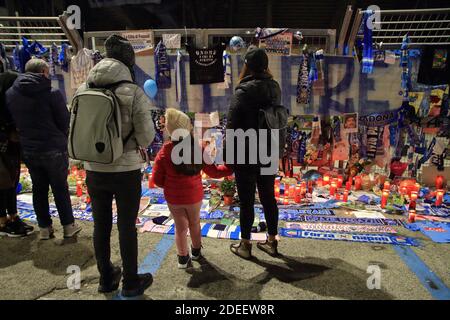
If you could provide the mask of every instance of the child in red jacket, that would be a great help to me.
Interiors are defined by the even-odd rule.
[[[171,141],[165,143],[157,155],[152,174],[154,183],[158,186],[164,188],[164,195],[175,223],[175,241],[177,246],[178,256],[178,267],[183,269],[187,267],[191,259],[198,260],[201,255],[201,243],[200,210],[203,198],[203,187],[200,173],[202,169],[209,176],[213,178],[219,178],[231,175],[232,171],[224,165],[217,166],[213,164],[194,164],[194,148],[201,148],[197,141],[193,138],[191,121],[187,115],[182,112],[172,108],[166,110],[166,128],[170,136]],[[172,156],[172,150],[180,143],[191,146],[192,155],[187,163],[178,164],[177,159],[177,155],[183,155],[179,152],[175,152]],[[187,244],[187,231],[189,230],[192,243],[190,256]],[[202,149],[197,149],[201,154],[203,156]]]

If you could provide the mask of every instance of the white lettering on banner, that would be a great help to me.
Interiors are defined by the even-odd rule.
[[[70,5],[66,10],[69,15],[70,13],[70,15],[67,19],[66,24],[67,26],[70,30],[81,29],[81,10],[79,6],[75,5]]]
[[[377,265],[369,265],[367,269],[367,274],[371,274],[368,278],[366,284],[368,289],[370,290],[377,289],[381,289],[381,270],[379,266]]]
[[[75,265],[71,265],[68,267],[66,272],[71,275],[67,279],[66,285],[67,283],[67,288],[71,290],[80,290],[81,286],[81,271],[79,266]]]

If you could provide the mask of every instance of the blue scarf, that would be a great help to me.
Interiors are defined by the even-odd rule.
[[[155,80],[157,84],[158,89],[166,89],[171,87],[171,83],[170,64],[169,57],[167,54],[166,47],[161,40],[157,46],[155,50],[154,56],[155,62]]]

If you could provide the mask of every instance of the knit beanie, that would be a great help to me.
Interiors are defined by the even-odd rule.
[[[255,72],[256,73],[261,73],[268,69],[268,63],[269,65],[268,57],[264,49],[259,48],[255,46],[250,46],[245,56],[245,63],[251,71]]]
[[[127,67],[132,68],[135,64],[135,55],[134,50],[130,42],[126,39],[118,35],[111,35],[105,40],[106,56],[108,58],[113,58],[118,60],[125,64]]]
[[[178,141],[180,137],[185,138],[190,134],[192,127],[191,121],[189,117],[184,113],[180,111],[173,108],[166,109],[165,118],[165,126],[170,136],[172,141]],[[186,129],[184,130],[180,130],[179,133],[181,133],[173,137],[172,135],[176,129]]]

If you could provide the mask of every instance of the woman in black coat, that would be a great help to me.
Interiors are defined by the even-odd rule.
[[[274,192],[275,174],[267,175],[262,174],[259,159],[255,165],[250,161],[252,149],[248,141],[245,146],[246,161],[242,164],[236,164],[237,151],[234,149],[234,167],[238,194],[240,202],[240,214],[241,242],[230,246],[231,251],[242,258],[250,259],[252,246],[251,241],[251,231],[254,221],[254,212],[255,192],[257,187],[261,203],[263,207],[268,229],[268,240],[257,244],[258,248],[273,256],[278,255],[276,236],[278,232],[278,209]],[[281,99],[281,92],[279,84],[274,80],[268,68],[268,57],[264,50],[251,46],[245,56],[245,64],[240,77],[240,82],[232,98],[227,120],[227,129],[241,129],[245,131],[249,129],[259,129],[258,118],[261,107],[273,105],[280,105]]]
[[[0,172],[0,235],[6,235],[10,237],[19,237],[27,235],[33,231],[33,227],[26,225],[19,217],[17,213],[17,203],[16,190],[20,175],[20,146],[17,132],[5,105],[5,92],[12,86],[18,75],[18,73],[8,71],[0,74]]]

